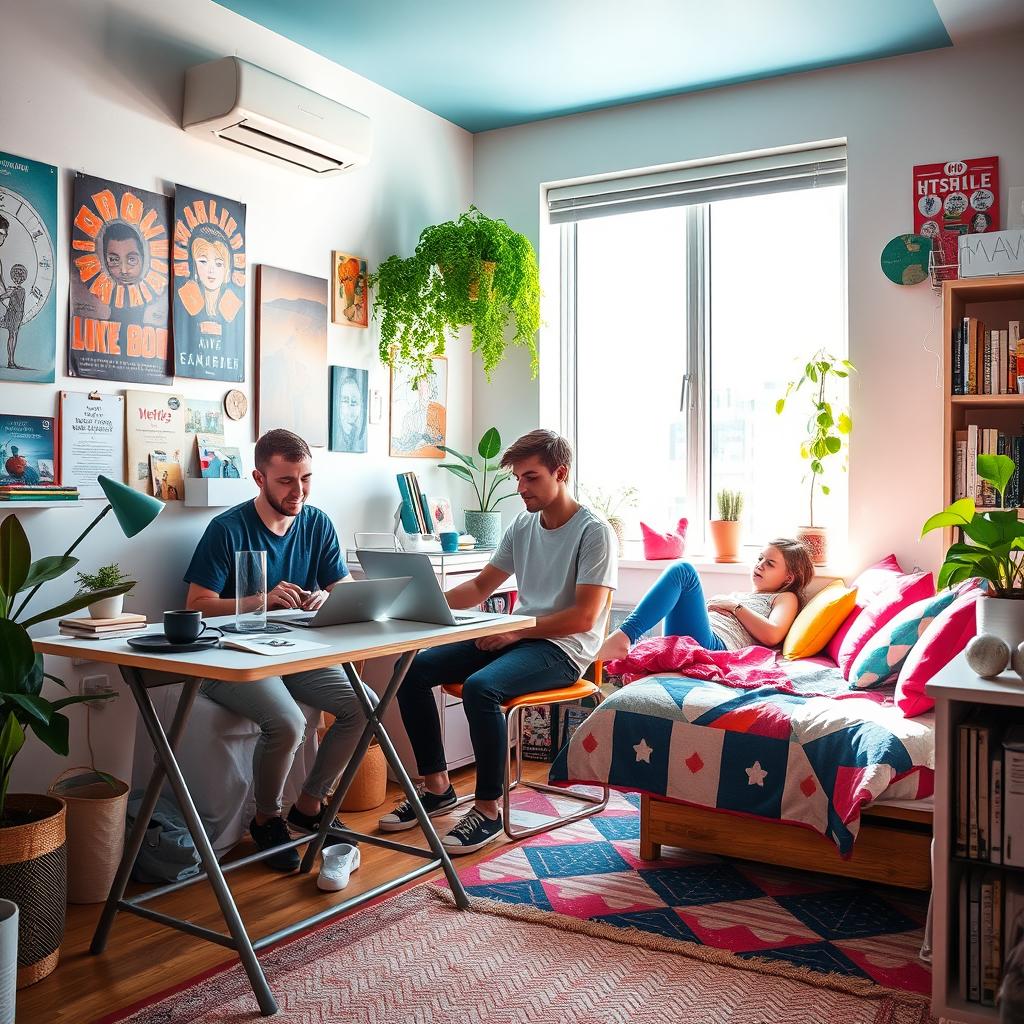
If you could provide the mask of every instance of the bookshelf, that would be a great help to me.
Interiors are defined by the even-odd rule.
[[[936,701],[935,714],[936,739],[932,909],[933,929],[932,997],[931,1013],[936,1017],[967,1024],[999,1024],[999,1009],[962,999],[959,986],[960,950],[958,931],[960,882],[965,872],[980,863],[956,856],[958,755],[957,746],[958,727],[972,711],[984,706],[997,712],[1024,715],[1024,682],[1010,669],[993,679],[981,679],[968,667],[965,654],[960,654],[927,685],[927,692]],[[980,864],[1004,875],[1021,873],[1021,868]]]
[[[1008,434],[1024,434],[1024,394],[987,394],[953,395],[953,346],[954,330],[964,317],[977,317],[989,328],[1006,329],[1010,320],[1024,321],[1024,275],[1015,275],[944,281],[942,287],[943,323],[943,384],[944,404],[943,439],[943,507],[948,506],[954,499],[954,468],[956,453],[955,434],[973,425],[996,429]]]

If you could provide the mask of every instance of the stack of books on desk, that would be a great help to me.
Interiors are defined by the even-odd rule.
[[[77,486],[63,486],[52,484],[13,485],[0,485],[0,502],[31,501],[76,501],[80,498]]]
[[[81,638],[98,639],[109,639],[131,635],[145,628],[147,624],[146,615],[135,613],[124,613],[116,617],[108,618],[77,617],[61,619],[59,623],[60,634]]]

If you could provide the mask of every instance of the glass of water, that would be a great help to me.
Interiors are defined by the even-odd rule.
[[[236,552],[235,628],[241,632],[252,632],[265,630],[267,617],[267,595],[266,550],[244,550]]]

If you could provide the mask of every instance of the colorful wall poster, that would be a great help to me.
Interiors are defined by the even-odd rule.
[[[15,414],[0,414],[0,486],[51,484],[55,483],[55,420],[49,417],[26,416]]]
[[[185,431],[189,434],[203,433],[217,435],[224,435],[224,410],[221,401],[186,398],[186,408]]]
[[[323,399],[327,392],[327,282],[322,279],[268,266],[258,266],[256,272],[257,431],[260,435],[273,428],[286,428],[300,435],[311,446],[326,447],[328,439],[327,405]]]
[[[367,453],[368,401],[368,371],[364,369],[338,366],[330,366],[330,450],[349,453]]]
[[[71,248],[71,310],[68,345],[68,373],[73,376],[152,384],[170,384],[172,377],[168,323],[169,232],[170,200],[165,196],[79,173],[75,175]]]
[[[139,491],[152,494],[150,455],[156,454],[182,466],[186,449],[185,424],[185,403],[180,395],[154,391],[126,390],[125,395],[125,431],[127,458],[127,483]]]
[[[332,252],[331,302],[332,322],[340,325],[367,328],[369,320],[369,307],[367,281],[367,261],[363,258],[340,252]]]
[[[434,372],[413,386],[415,371],[404,365],[393,366],[391,376],[390,455],[396,457],[443,458],[444,454],[437,446],[446,443],[447,359],[443,357],[434,357]]]
[[[226,445],[223,436],[199,434],[196,437],[200,475],[204,478],[228,478],[239,479],[244,474],[240,451],[237,447]]]
[[[161,453],[151,453],[149,457],[153,495],[164,502],[184,500],[184,489],[182,469],[177,461]]]
[[[56,298],[55,294],[57,219],[57,167],[0,152],[0,380],[49,383],[55,381],[56,324]]]
[[[958,236],[967,233],[981,233],[1000,229],[998,156],[989,158],[960,159],[913,167],[914,209],[914,232],[932,240],[936,255],[944,265],[957,265]]]
[[[60,481],[63,486],[78,486],[80,498],[105,498],[97,478],[101,474],[118,481],[123,481],[125,470],[124,437],[124,412],[125,398],[121,395],[103,395],[61,391],[59,408],[60,464]]]
[[[237,382],[244,381],[246,260],[245,249],[245,227],[246,209],[244,204],[184,186],[177,185],[174,202],[173,257],[173,329],[174,373],[179,376]]]

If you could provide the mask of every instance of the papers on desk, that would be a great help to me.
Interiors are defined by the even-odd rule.
[[[312,641],[275,635],[254,638],[230,637],[224,637],[221,642],[221,646],[270,657],[287,655],[321,649],[327,649],[329,645]]]

